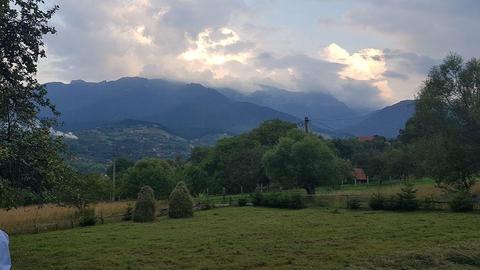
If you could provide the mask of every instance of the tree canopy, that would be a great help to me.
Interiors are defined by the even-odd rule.
[[[36,79],[37,65],[39,59],[46,56],[44,48],[43,35],[55,33],[55,29],[47,24],[58,7],[44,10],[39,6],[44,6],[44,1],[38,0],[1,0],[0,5],[0,141],[0,206],[9,207],[22,203],[40,203],[52,200],[54,187],[63,181],[69,169],[63,162],[60,153],[63,149],[62,141],[51,137],[51,129],[56,122],[57,113],[53,105],[46,97],[46,90],[44,86],[38,83]],[[40,111],[50,112],[50,117],[40,117]]]
[[[401,133],[401,141],[414,145],[415,153],[425,172],[436,179],[440,183],[458,189],[469,190],[474,183],[476,174],[480,172],[480,131],[480,61],[474,58],[466,62],[459,55],[453,54],[445,58],[442,64],[432,68],[418,96],[416,103],[416,114],[407,122],[406,130]]]
[[[150,186],[154,191],[158,198],[166,198],[168,196],[175,185],[173,178],[173,170],[171,166],[167,161],[155,158],[147,158],[139,161],[122,176],[120,186],[120,198],[135,198],[138,191],[144,186]]]
[[[290,123],[276,119],[264,122],[258,127],[247,133],[232,137],[219,140],[214,147],[197,147],[192,150],[191,163],[186,166],[184,172],[184,176],[193,194],[203,193],[208,189],[209,193],[218,194],[222,193],[224,188],[227,193],[253,192],[258,185],[267,185],[269,181],[265,174],[265,170],[262,161],[263,156],[266,151],[278,142],[281,137],[285,136],[290,131],[297,128],[295,124]]]
[[[341,175],[336,171],[345,167],[340,166],[340,160],[325,141],[313,135],[303,133],[299,131],[292,131],[289,136],[281,138],[278,144],[264,154],[263,161],[266,170],[266,174],[271,180],[279,182],[282,186],[288,188],[297,187],[301,187],[305,188],[308,194],[315,194],[315,186],[322,185],[333,184],[338,180],[337,177]]]

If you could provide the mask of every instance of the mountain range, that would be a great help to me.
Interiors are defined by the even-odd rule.
[[[257,126],[265,120],[276,118],[292,122],[301,121],[292,115],[269,108],[251,103],[231,100],[215,90],[198,84],[186,84],[171,82],[163,80],[150,80],[142,78],[123,78],[116,81],[93,83],[81,81],[74,81],[69,84],[59,83],[47,83],[48,96],[62,114],[60,119],[65,123],[61,129],[72,131],[95,127],[128,119],[158,123],[167,128],[169,132],[188,139],[193,139],[212,134],[238,134]]]
[[[404,128],[406,123],[415,111],[415,101],[411,100],[405,100],[395,104],[373,112],[366,117],[362,119],[357,123],[341,129],[343,132],[356,135],[380,135],[389,138],[394,138],[398,136],[399,130]]]
[[[357,113],[331,95],[326,93],[318,92],[294,92],[272,87],[264,86],[259,90],[249,94],[245,94],[231,89],[218,89],[222,94],[234,100],[248,102],[263,106],[269,107],[292,115],[301,118],[308,116],[314,125],[330,130],[331,132],[336,131],[351,124],[355,123],[350,120]]]
[[[106,81],[95,83],[78,80],[67,84],[56,82],[46,84],[49,97],[61,113],[61,119],[64,124],[59,130],[78,132],[96,128],[127,120],[141,121],[158,124],[164,131],[189,140],[201,140],[207,137],[214,138],[220,135],[235,135],[249,130],[257,126],[263,121],[276,118],[295,123],[301,123],[305,116],[310,117],[313,130],[326,136],[335,137],[343,137],[365,135],[379,135],[391,138],[396,137],[415,110],[414,102],[409,100],[366,114],[356,112],[330,94],[318,92],[294,92],[266,86],[255,92],[248,94],[231,89],[215,89],[192,83],[183,83],[157,79],[148,79],[137,77],[128,77],[113,81]]]

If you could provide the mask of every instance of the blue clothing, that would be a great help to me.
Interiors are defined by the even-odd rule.
[[[9,238],[7,234],[1,230],[0,231],[0,270],[10,270],[11,268],[11,262],[9,250]]]

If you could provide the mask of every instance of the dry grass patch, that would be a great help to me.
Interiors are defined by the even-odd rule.
[[[0,209],[0,229],[4,230],[10,234],[30,233],[39,231],[52,230],[72,227],[72,221],[75,227],[76,225],[75,216],[77,209],[73,207],[64,207],[56,205],[48,204],[49,205],[20,207],[9,210]],[[105,202],[94,204],[92,206],[99,217],[103,217],[105,222],[114,221],[118,221],[125,212],[129,204],[133,204],[135,202],[127,201],[122,201],[118,202]],[[163,201],[158,201],[157,204],[158,209],[165,208],[167,204]]]

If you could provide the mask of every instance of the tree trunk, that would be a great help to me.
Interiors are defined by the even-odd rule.
[[[305,187],[306,191],[308,195],[314,195],[315,193],[315,187],[314,185],[309,183],[310,184],[306,184]]]

